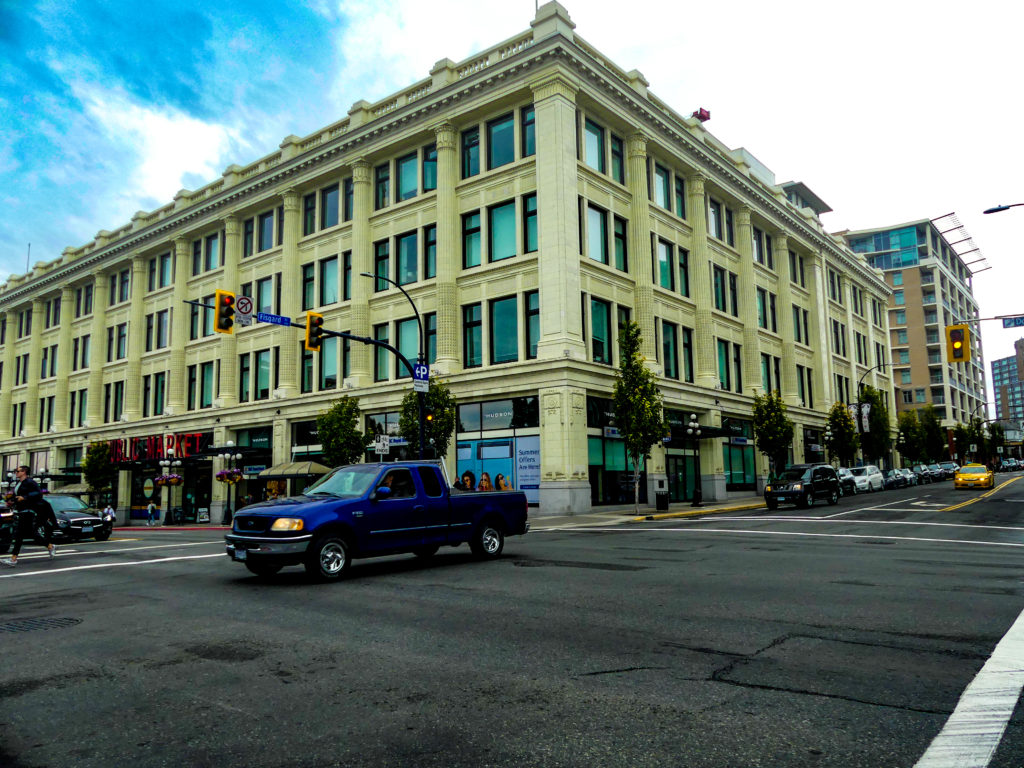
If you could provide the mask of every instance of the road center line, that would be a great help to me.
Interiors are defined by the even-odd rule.
[[[1022,612],[995,648],[992,654],[962,695],[954,711],[941,730],[914,768],[983,768],[990,763],[1015,708],[1024,684],[1024,612]]]
[[[864,524],[877,525],[931,526],[938,527],[966,528],[974,530],[1003,530],[1024,532],[1024,527],[1018,526],[975,525],[917,521],[873,520],[837,520],[830,517],[752,517],[714,517],[715,522],[724,520],[731,521],[814,522],[824,522],[848,525]],[[703,521],[695,520],[688,520],[687,523],[693,524],[711,521],[707,519]]]
[[[140,561],[102,563],[50,569],[38,571],[6,574],[0,575],[0,578],[7,578],[45,576],[89,569],[109,568],[136,565],[150,565],[175,561],[201,559],[217,557],[225,558],[223,553],[188,556],[179,556]]]

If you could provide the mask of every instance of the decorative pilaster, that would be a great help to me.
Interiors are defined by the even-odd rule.
[[[800,405],[797,386],[794,347],[794,331],[792,309],[793,304],[792,281],[788,251],[788,237],[783,233],[778,233],[773,236],[773,249],[779,274],[779,294],[778,311],[779,329],[783,340],[782,347],[782,359],[781,394],[786,405],[791,407]]]
[[[461,266],[461,249],[458,212],[455,190],[458,178],[457,132],[450,122],[444,121],[434,127],[437,152],[437,281],[437,353],[435,368],[443,374],[451,374],[461,370],[459,335],[460,322],[458,300],[457,279]]]
[[[579,88],[557,72],[533,84],[537,143],[536,169],[539,218],[538,224],[539,256],[547,274],[557,275],[559,279],[541,280],[539,288],[540,312],[540,336],[537,353],[540,359],[587,359],[587,353],[582,334],[578,190],[576,147],[576,113],[575,98]]]
[[[27,376],[28,385],[26,397],[25,422],[25,430],[27,435],[38,434],[40,369],[42,353],[43,300],[39,297],[32,300],[32,328],[30,338],[30,346]]]
[[[135,421],[141,419],[142,409],[142,376],[141,372],[145,338],[145,324],[144,319],[146,275],[147,262],[142,256],[135,256],[132,260],[131,291],[131,302],[129,311],[128,334],[128,353],[125,384],[125,404],[123,415],[126,421]]]
[[[16,361],[15,334],[17,319],[17,311],[10,309],[3,314],[5,326],[3,365],[3,375],[0,381],[0,437],[5,438],[11,435],[14,376]]]
[[[283,196],[284,220],[281,265],[281,294],[284,305],[277,310],[286,316],[291,317],[298,311],[301,292],[301,267],[299,263],[298,241],[299,237],[299,194],[294,190],[287,190]],[[289,330],[279,337],[284,340],[280,345],[280,395],[286,398],[295,396],[300,390],[300,341],[294,331]],[[240,248],[236,242],[236,254]],[[236,279],[237,283],[237,256],[236,258]]]
[[[58,337],[57,368],[56,391],[54,405],[54,427],[56,432],[61,432],[67,429],[69,424],[69,377],[72,365],[72,351],[71,326],[74,289],[70,286],[64,286],[61,291],[61,310]]]
[[[648,366],[660,373],[657,358],[654,306],[654,282],[651,247],[649,202],[647,187],[647,137],[638,131],[627,138],[627,182],[631,194],[630,215],[628,226],[629,244],[631,252],[631,270],[635,276],[634,297],[635,320],[640,327],[642,338],[641,353],[646,360]]]
[[[814,352],[813,389],[819,398],[827,398],[827,386],[833,379],[832,355],[829,340],[828,317],[828,295],[827,291],[824,255],[815,251],[811,257],[812,274],[809,286],[813,310],[808,314],[812,321],[809,334]],[[852,384],[857,385],[855,380]]]
[[[240,327],[236,321],[233,334],[222,334],[220,354],[220,390],[219,400],[222,407],[231,407],[237,404],[238,397],[237,366],[237,337]],[[235,215],[229,215],[225,220],[224,265],[222,279],[223,289],[238,293],[240,289],[238,277],[238,267],[241,256],[241,227],[239,218]],[[282,348],[282,367],[284,359],[284,348]],[[286,205],[286,224],[288,214]]]
[[[105,289],[108,278],[107,273],[97,271],[93,291],[93,315],[90,330],[90,352],[88,386],[87,421],[85,426],[96,428],[102,423],[103,403],[103,367],[105,363],[106,322],[107,310],[109,306],[109,294]]]
[[[590,509],[590,495],[586,427],[586,389],[569,386],[540,388],[541,466],[540,503],[545,515],[573,515]]]
[[[373,259],[369,220],[372,209],[371,166],[364,158],[353,161],[352,286],[352,299],[350,307],[350,325],[353,335],[370,337],[369,298],[373,292],[375,281],[360,276],[363,272],[373,274]],[[345,381],[345,386],[359,388],[368,386],[372,382],[371,345],[351,343],[351,353],[350,377]],[[439,267],[444,257],[439,245],[438,252]]]
[[[713,302],[709,259],[707,217],[707,203],[705,197],[705,176],[699,172],[687,177],[687,210],[691,212],[692,241],[690,259],[691,287],[696,305],[696,327],[694,331],[695,361],[695,384],[714,390],[718,383],[718,377],[714,336],[711,330],[714,326],[712,314]]]
[[[760,370],[760,349],[757,312],[755,271],[753,265],[753,237],[751,219],[752,210],[748,205],[742,205],[737,212],[737,249],[740,253],[738,297],[740,318],[743,325],[743,338],[742,355],[743,377],[746,390],[753,394],[762,393]]]
[[[174,279],[173,302],[171,313],[172,323],[169,380],[166,414],[180,415],[185,412],[186,389],[187,385],[185,359],[185,352],[189,334],[190,306],[183,303],[188,297],[187,286],[190,269],[190,259],[189,242],[184,236],[174,239]]]

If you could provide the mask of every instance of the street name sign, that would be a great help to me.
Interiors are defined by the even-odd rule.
[[[1002,318],[1002,328],[1011,328],[1024,327],[1024,315],[1020,316],[1014,317],[1006,317]]]
[[[291,326],[291,319],[288,317],[268,313],[258,312],[255,318],[260,322],[264,322],[278,325],[287,326]]]

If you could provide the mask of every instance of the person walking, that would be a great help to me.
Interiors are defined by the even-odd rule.
[[[51,539],[56,526],[56,522],[51,506],[44,500],[42,492],[37,483],[28,476],[30,469],[27,465],[21,465],[16,470],[13,491],[14,506],[19,518],[17,523],[11,556],[0,560],[0,564],[12,566],[16,565],[26,531],[31,535],[32,531],[38,528],[42,532],[51,560],[56,556],[56,546]]]
[[[151,499],[147,506],[147,526],[154,526],[158,521],[158,509],[155,501]]]

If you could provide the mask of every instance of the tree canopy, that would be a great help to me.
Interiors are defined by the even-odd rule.
[[[357,400],[344,395],[326,411],[318,415],[316,420],[319,436],[323,449],[323,457],[328,466],[335,467],[359,462],[366,450],[369,438],[359,429],[361,412]]]
[[[779,392],[770,392],[764,395],[755,395],[753,407],[753,431],[758,450],[769,458],[771,475],[774,477],[785,465],[787,453],[793,441],[794,431],[794,424],[786,415],[786,406]]]
[[[830,456],[837,456],[843,466],[850,466],[853,462],[859,443],[855,422],[847,406],[841,402],[835,402],[830,410],[827,423],[831,433],[831,439],[828,446]]]
[[[425,395],[424,411],[432,417],[426,421],[424,428],[424,458],[444,458],[447,454],[456,424],[456,401],[446,383],[442,380],[432,377],[429,383],[429,388]],[[416,392],[410,391],[403,399],[400,412],[399,423],[400,434],[408,441],[413,455],[418,455],[419,443],[419,416],[418,397]]]

